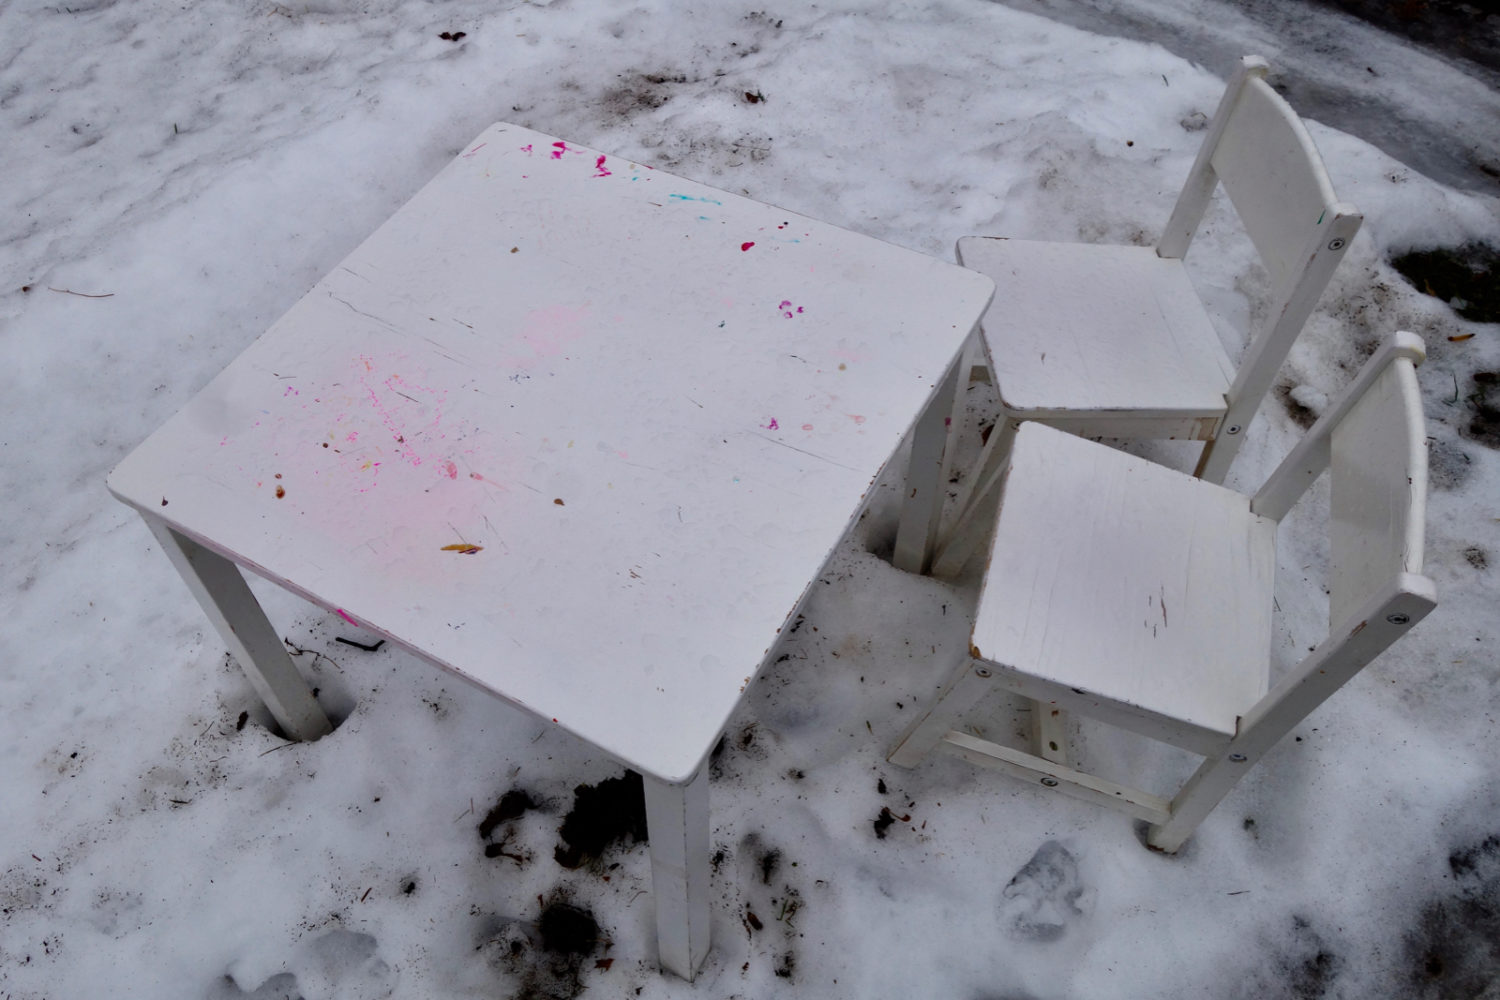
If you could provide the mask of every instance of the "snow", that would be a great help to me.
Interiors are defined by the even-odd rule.
[[[1495,664],[1500,457],[1470,432],[1477,372],[1500,371],[1496,326],[1471,323],[1407,285],[1386,260],[1409,248],[1496,237],[1500,202],[1473,166],[1498,148],[1494,91],[1472,72],[1320,9],[1306,37],[1203,0],[1158,5],[1076,4],[1048,17],[976,0],[837,0],[780,12],[675,3],[254,3],[85,0],[72,6],[0,5],[0,399],[0,483],[10,529],[0,534],[0,988],[9,999],[108,995],[337,998],[527,995],[1093,997],[1474,995],[1497,980],[1492,917],[1500,891]],[[875,553],[889,541],[893,485],[827,567],[803,625],[774,652],[730,726],[711,789],[716,851],[713,952],[694,986],[656,973],[645,847],[618,846],[594,866],[570,872],[551,857],[575,785],[620,773],[588,748],[388,647],[371,654],[334,640],[362,636],[343,621],[269,587],[256,590],[342,726],[315,745],[286,745],[142,524],[104,491],[104,475],[491,121],[513,121],[950,260],[955,239],[972,233],[1122,243],[1156,238],[1237,53],[1263,49],[1290,87],[1311,80],[1327,115],[1303,109],[1339,193],[1367,219],[1256,421],[1229,482],[1252,489],[1300,431],[1286,400],[1317,410],[1384,334],[1405,327],[1425,337],[1430,359],[1419,371],[1432,443],[1427,558],[1440,608],[1269,755],[1173,859],[1144,851],[1129,820],[940,758],[904,772],[882,755],[964,641],[975,580],[953,586],[898,573]],[[1233,358],[1267,298],[1265,277],[1217,204],[1189,259]],[[1279,591],[1287,658],[1314,641],[1321,610],[1302,588],[1320,554],[1315,516],[1289,522]],[[589,908],[608,941],[571,976],[524,943],[550,899]],[[1181,774],[1184,759],[1092,728],[1082,735],[1085,759]],[[543,804],[495,834],[507,854],[487,859],[476,825],[506,790],[522,787]],[[1378,99],[1423,126],[1410,136],[1379,123],[1358,73],[1379,44]],[[898,819],[876,837],[882,807]]]

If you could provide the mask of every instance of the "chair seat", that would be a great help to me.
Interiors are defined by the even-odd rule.
[[[1040,419],[1063,426],[1071,418],[1107,416],[1118,433],[1121,417],[1201,419],[1222,417],[1234,370],[1180,260],[1162,258],[1150,247],[1058,243],[968,236],[958,241],[959,262],[994,279],[997,293],[981,324],[992,353],[996,382],[1005,410],[1016,419]],[[1191,436],[1209,436],[1210,427]]]
[[[1023,423],[1017,432],[972,637],[973,655],[1001,669],[1005,684],[1024,694],[1207,754],[1235,734],[1238,718],[1267,691],[1275,560],[1275,522],[1250,513],[1248,497],[1038,423]]]

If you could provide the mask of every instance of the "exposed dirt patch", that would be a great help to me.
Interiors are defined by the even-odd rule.
[[[575,788],[574,804],[558,832],[564,842],[556,847],[554,857],[564,868],[575,869],[600,857],[612,844],[628,839],[633,844],[648,840],[642,776],[628,769],[623,777],[603,780],[594,786],[580,785]]]
[[[480,838],[488,840],[496,828],[501,824],[520,817],[528,810],[536,808],[537,804],[526,790],[512,789],[503,794],[495,806],[491,808],[477,828]]]
[[[1424,293],[1447,301],[1457,314],[1473,322],[1500,323],[1500,249],[1483,243],[1470,243],[1456,248],[1435,248],[1410,251],[1394,258],[1391,263],[1413,286]]]
[[[1416,926],[1407,932],[1405,943],[1409,988],[1401,992],[1415,1000],[1490,997],[1500,983],[1500,835],[1492,835],[1477,844],[1454,850],[1448,861],[1455,887],[1451,894],[1431,900],[1421,911]]]
[[[1471,409],[1471,416],[1467,425],[1460,425],[1459,430],[1464,436],[1492,448],[1500,448],[1500,372],[1490,371],[1478,371],[1471,376],[1470,391],[1466,400]]]

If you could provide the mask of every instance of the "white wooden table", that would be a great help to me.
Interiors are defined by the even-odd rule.
[[[661,964],[690,979],[708,951],[709,827],[705,760],[731,713],[879,472],[945,375],[993,294],[989,279],[949,264],[513,125],[495,124],[484,133],[111,474],[111,492],[142,513],[286,732],[302,739],[324,735],[329,725],[236,568],[248,569],[386,636],[415,654],[580,737],[644,775]],[[933,404],[918,426],[897,562],[919,570],[929,543],[945,411]]]

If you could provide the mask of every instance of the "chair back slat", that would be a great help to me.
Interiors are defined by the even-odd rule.
[[[1337,200],[1315,145],[1297,115],[1262,77],[1247,78],[1220,139],[1211,156],[1211,165],[1273,279],[1273,287],[1281,294],[1287,281],[1301,273],[1322,225],[1331,215]]]
[[[1330,546],[1330,626],[1336,630],[1373,597],[1390,590],[1392,580],[1401,574],[1422,574],[1427,476],[1426,445],[1420,395],[1412,361],[1398,356],[1371,384],[1332,431],[1330,445],[1331,501]]]

